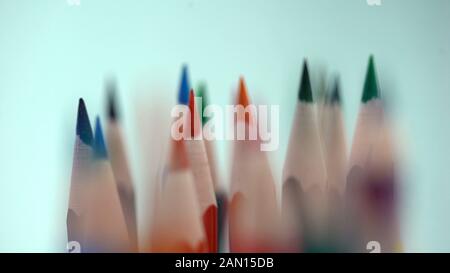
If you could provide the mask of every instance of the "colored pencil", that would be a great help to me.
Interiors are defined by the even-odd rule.
[[[384,111],[373,56],[370,56],[364,86],[358,118],[356,126],[350,158],[350,168],[347,179],[348,220],[349,225],[348,230],[353,239],[352,251],[367,252],[368,243],[373,242],[378,243],[381,252],[392,252],[400,249],[398,232],[396,184],[395,167],[389,124]]]
[[[215,191],[217,192],[219,185],[216,162],[214,146],[214,142],[204,139],[204,142],[208,159],[210,170],[211,175]],[[205,109],[209,104],[209,99],[207,91],[206,83],[199,83],[197,90],[197,95],[201,100],[200,110],[203,114]],[[202,128],[211,118],[202,114],[201,119]]]
[[[187,152],[186,144],[186,140],[175,140],[171,139],[169,156],[162,174],[162,185],[157,187],[157,192],[155,195],[154,222],[150,245],[150,252],[209,252],[209,245],[205,231],[198,197],[194,177]],[[188,66],[183,64],[177,99],[177,104],[180,105],[188,106],[189,102],[190,86]],[[184,120],[186,126],[189,121],[190,122],[190,118]]]
[[[316,114],[316,105],[313,99],[311,86],[307,64],[305,59],[304,63],[297,104],[286,156],[283,172],[283,195],[282,205],[283,221],[288,225],[293,225],[287,228],[289,234],[286,240],[290,243],[287,247],[287,251],[304,251],[309,252],[324,251],[322,243],[325,232],[326,190],[326,171]]]
[[[155,221],[158,221],[153,234],[150,251],[154,252],[208,252],[209,248],[202,221],[201,213],[194,182],[194,177],[190,168],[184,140],[176,141],[172,141],[170,161],[168,169],[163,182],[158,210]]]
[[[213,181],[217,205],[217,224],[218,228],[217,231],[218,250],[223,252],[224,248],[224,232],[226,220],[227,210],[227,197],[226,193],[222,187],[221,189],[219,178],[217,171],[216,159],[216,155],[214,147],[215,142],[212,140],[204,139],[205,146],[208,158],[208,160],[211,172],[211,176]],[[209,104],[209,98],[206,83],[200,83],[197,90],[197,95],[202,99],[201,112],[203,114],[205,109]],[[202,115],[202,127],[211,119],[208,116]]]
[[[279,219],[274,180],[266,153],[260,150],[260,139],[252,140],[237,140],[233,142],[233,150],[231,176],[229,210],[229,230],[230,252],[272,252],[276,250],[278,246],[277,236]],[[235,128],[243,124],[248,136],[252,126],[256,126],[257,118],[252,112],[243,112],[239,109],[235,118]],[[245,107],[250,106],[250,101],[248,97],[247,89],[243,78],[240,78],[236,104]]]
[[[342,251],[344,246],[343,236],[344,228],[344,199],[346,178],[347,156],[345,130],[340,93],[339,79],[337,77],[333,84],[331,92],[329,92],[322,109],[322,137],[327,173],[327,183],[328,205],[327,213],[328,237],[328,246],[331,251]]]
[[[214,190],[214,186],[211,175],[208,159],[204,142],[201,136],[201,122],[196,108],[194,91],[190,90],[189,102],[191,129],[190,138],[186,142],[188,158],[193,172],[194,182],[200,206],[200,209],[207,238],[210,252],[217,252],[217,205]]]
[[[346,230],[350,251],[366,252],[367,239],[364,234],[364,214],[366,213],[361,206],[365,201],[365,189],[366,172],[365,168],[369,158],[370,151],[380,128],[380,122],[382,114],[382,108],[373,57],[370,56],[367,69],[363,90],[359,112],[356,125],[350,154],[348,175],[347,176],[346,204],[347,222]]]
[[[116,88],[115,83],[110,82],[107,87],[108,99],[108,120],[106,133],[108,152],[109,152],[111,165],[120,199],[123,212],[126,220],[128,232],[130,236],[131,248],[136,251],[138,250],[137,231],[136,217],[135,200],[134,188],[130,172],[125,145],[123,139],[123,135],[119,120],[120,116],[118,110],[116,99]]]
[[[81,247],[80,251],[83,251],[84,232],[85,226],[86,204],[87,191],[89,187],[89,172],[91,163],[91,159],[93,140],[93,134],[85,104],[82,98],[79,99],[76,127],[76,135],[73,156],[73,162],[69,202],[67,214],[67,229],[68,243],[72,242],[79,245]]]

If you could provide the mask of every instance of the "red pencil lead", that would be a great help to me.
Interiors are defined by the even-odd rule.
[[[190,118],[190,135],[192,138],[196,136],[200,133],[200,120],[198,114],[196,110],[195,101],[195,95],[193,89],[191,89],[189,96],[189,100]]]

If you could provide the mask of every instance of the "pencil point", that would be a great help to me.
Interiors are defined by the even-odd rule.
[[[192,138],[195,134],[195,117],[196,113],[195,104],[195,97],[193,89],[191,89],[189,93],[189,102],[190,118],[190,122],[191,136]]]
[[[208,99],[206,83],[200,83],[198,86],[197,92],[197,96],[202,98],[201,112],[202,116],[202,125],[205,125],[210,118],[210,117],[203,115],[205,108],[209,105],[209,101]]]
[[[299,101],[306,102],[313,102],[312,92],[311,87],[309,73],[306,58],[304,61],[300,87],[298,97]]]
[[[241,105],[245,108],[247,108],[248,105],[250,105],[250,103],[249,99],[245,82],[243,77],[241,75],[239,82],[238,96],[237,101],[237,105]],[[252,120],[251,116],[252,117],[250,112],[244,111],[243,121],[247,122],[245,123],[250,123]],[[239,116],[238,114],[238,119],[242,119]]]
[[[374,60],[373,55],[369,56],[369,61],[365,80],[362,98],[361,101],[364,103],[368,102],[369,100],[379,98],[379,89],[376,74]]]
[[[118,117],[117,105],[116,98],[116,85],[115,83],[111,81],[112,82],[108,82],[106,88],[108,99],[107,111],[108,116],[111,121],[116,121]]]
[[[337,77],[336,80],[335,80],[331,96],[330,101],[331,104],[335,104],[333,103],[339,104],[341,103],[340,92],[340,87],[339,80]]]
[[[95,129],[94,148],[94,158],[99,159],[106,159],[107,157],[107,152],[104,139],[101,124],[100,119],[97,115],[96,120]]]
[[[192,89],[190,89],[189,94],[189,108],[191,111],[192,114],[195,110],[195,97],[194,90]]]
[[[243,77],[241,76],[239,81],[238,98],[237,104],[245,107],[249,105],[249,100],[246,85]]]
[[[93,139],[93,135],[92,130],[89,119],[84,101],[81,97],[79,100],[77,117],[76,132],[76,133],[83,142],[88,145],[92,145]]]
[[[197,136],[199,132],[200,128],[199,126],[201,126],[196,107],[195,102],[195,94],[193,89],[191,89],[189,95],[189,103],[190,117],[190,121],[191,137]]]
[[[178,99],[178,103],[181,104],[188,105],[190,87],[188,71],[188,67],[185,63],[185,65],[183,65],[182,72],[181,80],[179,90]]]

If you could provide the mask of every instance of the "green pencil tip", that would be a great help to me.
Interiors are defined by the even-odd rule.
[[[207,94],[207,88],[206,83],[203,82],[199,84],[197,90],[197,96],[202,98],[201,109],[201,117],[202,115],[201,121],[202,119],[202,125],[205,125],[208,121],[211,118],[203,115],[204,111],[204,110],[209,104],[209,102]]]
[[[379,89],[376,74],[374,60],[373,55],[369,56],[369,61],[365,80],[362,98],[361,100],[364,104],[365,103],[372,99],[378,98],[380,97],[379,93]]]
[[[304,60],[303,69],[300,86],[299,93],[298,97],[299,101],[306,102],[313,102],[312,92],[311,87],[310,79],[306,60]]]

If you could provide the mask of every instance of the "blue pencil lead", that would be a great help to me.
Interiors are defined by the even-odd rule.
[[[187,65],[183,65],[182,72],[181,80],[179,88],[178,101],[179,104],[182,104],[187,105],[189,101],[189,92],[191,88],[190,86],[188,69]]]
[[[94,149],[94,158],[97,159],[106,159],[107,157],[107,150],[106,148],[104,139],[101,125],[100,120],[100,119],[97,115],[95,127]]]

